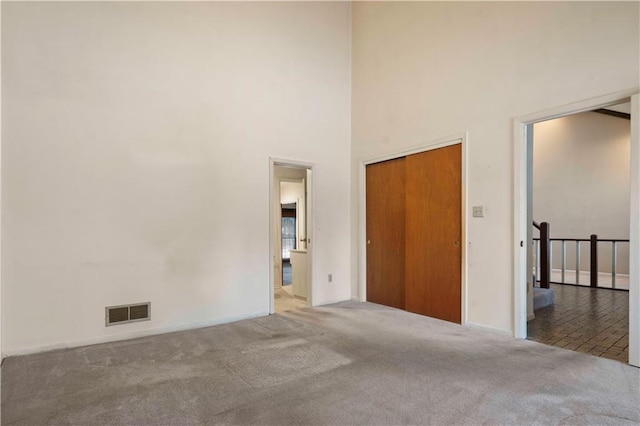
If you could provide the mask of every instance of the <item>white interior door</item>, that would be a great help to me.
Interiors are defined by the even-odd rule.
[[[305,202],[304,226],[305,232],[305,247],[307,250],[306,260],[307,258],[307,303],[309,306],[313,306],[312,266],[313,264],[313,204],[313,178],[311,169],[306,169]]]
[[[296,216],[297,238],[296,247],[302,250],[306,249],[306,234],[307,236],[306,227],[306,179],[302,179],[302,186],[304,189],[302,192],[302,196],[297,199],[296,208]]]

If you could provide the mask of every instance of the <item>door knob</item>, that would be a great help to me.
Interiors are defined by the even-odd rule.
[[[371,242],[371,240],[367,240],[367,244],[368,246]]]
[[[454,244],[455,247],[459,247],[460,246],[460,242],[459,241],[455,241]]]

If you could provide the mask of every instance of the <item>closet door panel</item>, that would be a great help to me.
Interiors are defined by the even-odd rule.
[[[405,279],[405,220],[406,216],[405,205],[405,189],[406,183],[405,158],[400,158],[366,166],[366,227],[367,243],[366,247],[367,265],[367,301],[403,309],[405,305],[404,283]]]
[[[461,322],[461,172],[462,163],[461,144],[424,152],[406,157],[406,234],[405,307],[408,311],[457,323]]]

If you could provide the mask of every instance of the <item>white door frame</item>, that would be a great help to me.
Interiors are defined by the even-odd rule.
[[[630,232],[629,311],[629,363],[640,367],[640,225],[640,164],[640,148],[639,144],[640,108],[638,104],[639,88],[625,90],[530,114],[513,119],[514,143],[513,172],[514,181],[513,190],[513,283],[513,321],[514,337],[524,339],[527,335],[526,246],[527,236],[526,210],[527,204],[527,172],[526,125],[600,108],[626,101],[632,98],[631,122],[631,173]]]
[[[460,144],[462,148],[461,187],[461,267],[461,325],[467,325],[467,233],[468,217],[466,213],[468,197],[467,192],[467,148],[468,134],[464,132],[434,140],[402,150],[366,158],[359,160],[359,210],[358,214],[360,227],[358,231],[359,239],[359,268],[358,301],[367,301],[366,286],[367,278],[366,273],[367,269],[366,252],[366,166],[371,164],[403,157],[453,145]]]
[[[307,207],[306,213],[307,229],[307,259],[308,263],[307,274],[307,297],[306,302],[307,306],[313,306],[313,291],[312,272],[314,261],[313,244],[314,240],[313,235],[313,224],[315,213],[315,206],[313,195],[315,192],[315,163],[271,157],[269,159],[269,289],[268,293],[269,301],[269,313],[274,315],[275,311],[274,289],[275,285],[274,279],[275,275],[274,267],[275,249],[277,234],[276,227],[280,225],[276,223],[275,207],[280,205],[280,200],[276,199],[279,195],[279,187],[276,191],[275,185],[280,179],[275,177],[275,167],[280,166],[311,170],[312,176],[311,182],[305,179],[307,193],[306,197]]]

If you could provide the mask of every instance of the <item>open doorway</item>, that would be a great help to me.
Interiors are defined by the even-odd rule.
[[[629,235],[628,256],[629,261],[627,318],[621,321],[628,323],[628,363],[640,367],[640,325],[638,321],[640,314],[640,175],[639,116],[640,108],[637,88],[587,100],[514,119],[514,328],[514,337],[527,338],[527,320],[533,318],[533,270],[538,276],[536,281],[549,282],[557,275],[562,275],[563,254],[564,254],[565,272],[563,288],[593,291],[598,287],[598,281],[605,287],[607,279],[602,279],[602,274],[612,276],[608,284],[611,288],[615,279],[621,288],[623,284],[622,274],[614,274],[604,266],[613,260],[615,250],[598,258],[599,246],[606,244],[612,245],[612,241],[603,241],[596,235],[590,235],[586,238],[572,238],[588,240],[580,243],[590,244],[584,248],[575,248],[581,244],[574,244],[574,275],[570,276],[569,270],[568,241],[572,236],[558,235],[559,241],[552,243],[548,240],[540,243],[539,264],[547,262],[546,273],[535,268],[532,250],[533,232],[533,206],[528,185],[533,168],[531,163],[532,157],[530,141],[535,134],[532,130],[534,124],[589,111],[593,111],[630,101],[629,122],[631,129],[628,168],[629,187],[628,210]],[[612,336],[601,336],[601,340],[620,340],[619,332]],[[603,302],[587,297],[586,304],[595,306]],[[606,290],[609,295],[624,293],[616,290]],[[589,264],[589,272],[582,271],[585,263]],[[576,161],[572,161],[565,165],[572,168]],[[589,285],[581,288],[574,285],[584,283]],[[569,286],[576,275],[578,279]],[[577,255],[582,250],[582,259]],[[572,345],[562,343],[564,347]]]
[[[527,258],[531,263],[528,268],[532,286],[529,295],[527,338],[541,343],[628,363],[629,297],[629,275],[630,103],[626,102],[593,111],[588,111],[530,124],[527,133],[529,170],[528,183],[528,231]]]
[[[312,191],[312,166],[308,164],[271,159],[271,191],[270,216],[272,220],[270,246],[272,264],[270,294],[270,313],[282,313],[311,305],[311,247],[312,211],[311,207]]]

